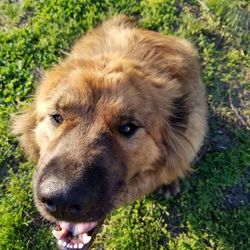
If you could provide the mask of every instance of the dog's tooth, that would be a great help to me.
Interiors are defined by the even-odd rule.
[[[88,244],[90,242],[91,238],[92,237],[86,234],[88,233],[83,233],[81,239],[82,237],[82,240],[84,244]]]
[[[74,249],[77,249],[78,248],[78,244],[76,242],[74,245]]]
[[[63,243],[63,241],[62,240],[58,240],[58,245],[60,245],[60,247]]]
[[[67,242],[65,240],[62,245],[65,247],[67,244]]]
[[[52,230],[52,233],[56,239],[60,239],[64,236],[67,231],[68,230],[63,229],[59,231],[56,230]]]
[[[78,248],[81,249],[83,248],[84,244],[83,243],[79,243]]]

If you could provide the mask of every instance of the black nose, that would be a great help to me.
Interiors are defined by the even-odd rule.
[[[46,198],[42,198],[44,201],[44,205],[48,211],[53,213],[57,211],[57,206],[54,202],[53,200],[47,199]]]
[[[83,208],[88,209],[83,203],[83,198],[84,194],[81,186],[74,185],[69,187],[64,183],[54,178],[49,178],[41,183],[38,196],[39,200],[43,203],[44,207],[47,211],[47,212],[51,214],[59,219],[63,219],[74,220],[74,218],[78,218],[83,212]]]

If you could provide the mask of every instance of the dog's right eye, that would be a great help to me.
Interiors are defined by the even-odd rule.
[[[118,129],[119,133],[125,137],[129,137],[133,135],[137,131],[138,127],[134,124],[132,123],[129,123],[122,125],[118,127]]]
[[[60,125],[63,121],[63,117],[59,114],[53,114],[55,115],[51,115],[51,119],[53,124],[56,126]]]

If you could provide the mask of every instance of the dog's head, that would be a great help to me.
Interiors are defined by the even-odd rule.
[[[143,72],[138,63],[115,58],[99,58],[99,60],[87,61],[70,59],[57,66],[45,75],[37,91],[34,101],[29,110],[17,117],[14,123],[14,133],[21,135],[21,142],[26,151],[37,163],[33,184],[36,205],[42,215],[50,221],[58,224],[61,231],[54,232],[56,237],[62,239],[59,244],[72,244],[65,247],[82,247],[82,242],[86,243],[90,240],[85,232],[94,231],[112,208],[124,202],[122,193],[128,190],[127,187],[132,179],[144,171],[154,168],[155,164],[164,158],[165,146],[162,137],[167,125],[163,122],[168,115],[166,106],[170,106],[177,95],[178,84],[170,84],[166,87],[161,86],[161,79],[152,79]],[[166,92],[164,99],[160,100],[162,91]],[[71,237],[67,234],[71,232]]]

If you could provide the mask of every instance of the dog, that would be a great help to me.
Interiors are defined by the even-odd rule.
[[[191,169],[190,164],[195,158],[202,144],[207,128],[206,118],[207,112],[205,88],[201,80],[197,52],[186,40],[172,36],[165,36],[156,32],[138,28],[133,20],[121,15],[107,21],[78,40],[67,57],[60,63],[45,73],[37,90],[33,101],[26,111],[16,116],[13,123],[13,133],[19,136],[20,142],[28,156],[37,163],[33,181],[35,204],[42,216],[51,222],[57,224],[57,229],[53,231],[60,249],[88,249],[105,218],[111,210],[121,205],[135,201],[165,185],[165,194],[178,192],[178,179],[184,177]],[[166,189],[166,185],[170,185],[171,189]]]

